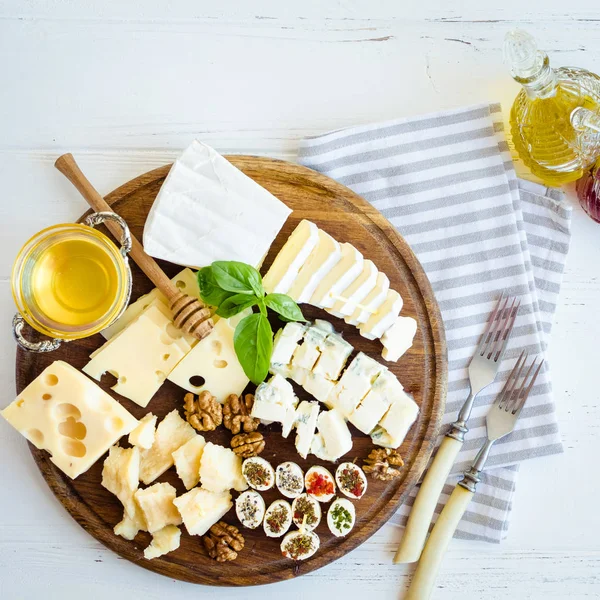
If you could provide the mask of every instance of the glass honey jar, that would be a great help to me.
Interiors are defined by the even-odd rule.
[[[113,212],[100,212],[89,215],[82,223],[56,225],[45,229],[33,236],[23,247],[16,258],[11,277],[13,297],[18,310],[13,320],[13,332],[18,345],[29,351],[44,352],[55,350],[62,342],[86,337],[96,334],[110,325],[123,313],[129,302],[132,284],[132,278],[127,255],[131,248],[131,236],[124,220]],[[117,222],[122,229],[121,248],[117,247],[109,238],[93,227],[108,220]],[[28,341],[23,335],[25,323],[52,339],[35,342]]]

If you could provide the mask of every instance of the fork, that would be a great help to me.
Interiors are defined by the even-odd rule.
[[[525,371],[528,356],[526,352],[522,352],[510,374],[501,392],[495,401],[486,418],[487,440],[477,455],[471,467],[465,472],[462,480],[457,484],[436,523],[428,540],[414,575],[406,600],[427,600],[430,596],[443,556],[461,518],[474,494],[493,443],[513,431],[525,402],[544,363],[543,358],[537,365],[537,357]],[[521,383],[517,385],[523,371],[525,374]]]
[[[419,561],[438,499],[452,467],[463,444],[465,435],[468,431],[467,423],[471,413],[476,396],[486,387],[494,381],[498,371],[513,327],[521,301],[508,296],[503,292],[491,315],[484,333],[469,366],[470,393],[457,418],[444,438],[428,471],[425,476],[409,516],[405,531],[393,561],[395,564]]]

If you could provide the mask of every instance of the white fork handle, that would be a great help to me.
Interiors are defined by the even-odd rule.
[[[466,509],[474,494],[461,486],[457,485],[440,515],[425,546],[405,600],[429,600],[441,562],[456,529]]]
[[[429,528],[438,500],[451,469],[462,446],[462,442],[445,436],[424,479],[411,510],[403,537],[393,561],[395,564],[404,563],[411,563],[419,560],[427,535]]]

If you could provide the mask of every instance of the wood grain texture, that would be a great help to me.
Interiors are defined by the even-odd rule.
[[[391,284],[404,298],[403,314],[414,316],[420,323],[414,346],[399,362],[387,363],[421,407],[420,415],[401,448],[406,463],[400,478],[388,483],[370,480],[368,493],[357,505],[357,525],[347,538],[338,539],[330,535],[324,521],[317,530],[321,537],[321,548],[313,558],[297,564],[282,558],[279,551],[280,540],[267,539],[261,531],[243,531],[247,546],[233,565],[220,565],[206,556],[199,539],[183,533],[180,550],[149,562],[142,558],[142,549],[150,542],[150,536],[142,532],[133,543],[114,535],[111,528],[121,519],[122,509],[118,501],[100,485],[102,460],[73,482],[65,476],[50,462],[47,453],[31,447],[36,463],[57,498],[84,529],[112,550],[141,566],[171,577],[190,582],[217,585],[255,585],[296,577],[330,563],[364,542],[388,520],[418,480],[431,454],[443,415],[446,386],[446,347],[440,315],[428,281],[412,251],[386,220],[366,202],[343,186],[308,169],[282,161],[248,156],[229,156],[230,161],[290,206],[294,211],[273,246],[265,263],[266,268],[301,218],[314,221],[341,242],[350,241],[390,277]],[[147,213],[170,167],[165,166],[138,177],[108,195],[107,200],[116,212],[126,219],[134,235],[141,236]],[[18,351],[16,377],[18,393],[51,362],[62,358],[80,369],[87,362],[89,354],[103,342],[99,335],[65,345],[57,353],[38,355]],[[293,437],[284,441],[277,425],[263,430],[268,445],[263,455],[275,465],[288,459],[297,462],[305,469],[322,461],[300,459],[293,446]],[[355,329],[317,309],[304,306],[308,318],[325,317],[358,349],[381,361],[381,342],[362,339]],[[162,417],[174,407],[181,408],[184,392],[172,383],[166,381],[147,408]],[[370,439],[353,428],[354,448],[344,459],[365,458],[372,446]],[[153,287],[138,269],[134,268],[134,299]],[[228,431],[220,429],[206,435],[207,439],[228,446],[231,437]],[[140,417],[148,411],[119,396],[121,403],[136,416]],[[171,469],[158,481],[169,481],[183,494],[184,488]],[[163,261],[163,268],[171,276],[181,268]],[[264,494],[267,504],[279,496],[276,491]],[[233,511],[226,516],[227,521],[237,523]],[[300,398],[309,398],[303,390],[295,388]],[[101,385],[109,392],[109,376]]]

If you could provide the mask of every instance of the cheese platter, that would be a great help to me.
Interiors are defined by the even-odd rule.
[[[34,353],[17,349],[17,403],[36,385],[49,384],[57,364],[78,385],[94,390],[113,420],[91,456],[86,457],[85,406],[73,402],[73,413],[65,414],[70,451],[65,456],[82,459],[74,466],[64,464],[64,440],[59,435],[49,457],[40,423],[36,440],[23,423],[11,422],[28,438],[34,459],[53,493],[83,528],[109,548],[142,567],[180,580],[210,585],[256,585],[295,577],[330,563],[361,544],[390,518],[417,482],[434,448],[444,410],[447,365],[443,325],[429,282],[407,244],[377,211],[349,189],[307,168],[274,159],[246,156],[222,156],[198,146],[195,154],[186,151],[174,170],[168,165],[135,178],[107,196],[106,201],[153,254],[174,288],[217,308],[209,333],[201,340],[173,329],[167,301],[136,265],[131,265],[133,288],[128,309],[100,333],[65,343],[52,352]],[[194,219],[169,216],[162,206],[204,201],[174,186],[178,201],[166,193],[168,179],[211,192],[233,164],[238,169],[230,184],[237,223],[226,212],[226,200],[215,193],[219,216],[210,218],[204,206],[202,229],[194,243]],[[251,299],[246,290],[230,291],[217,303],[208,302],[209,276],[224,282],[225,275],[216,270],[225,255],[247,261],[249,282],[259,268]],[[268,358],[260,368],[239,355],[244,323],[266,324],[271,334]],[[161,246],[161,233],[180,220],[186,228],[184,258],[178,265],[161,259],[177,260],[177,239]],[[34,343],[41,338],[33,329],[27,334]],[[256,208],[254,218],[244,202]],[[218,244],[210,243],[218,230]]]

